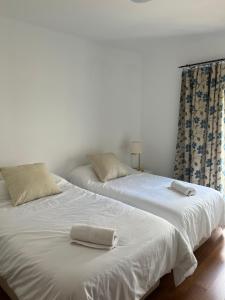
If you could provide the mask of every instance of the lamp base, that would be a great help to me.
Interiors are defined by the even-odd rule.
[[[131,166],[138,171],[144,172],[142,171],[144,171],[141,167],[141,157],[140,153],[136,154],[137,153],[131,153],[131,158],[137,156],[138,156],[138,159],[137,164],[134,164],[138,166],[134,167],[132,161],[131,162]]]
[[[144,172],[144,169],[140,167],[140,169],[138,166],[137,168],[133,168],[136,170],[140,172]]]

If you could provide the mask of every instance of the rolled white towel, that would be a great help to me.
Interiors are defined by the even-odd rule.
[[[118,237],[116,231],[113,229],[109,228],[105,228],[96,226],[92,226],[84,224],[76,224],[71,227],[70,235],[72,242],[83,245],[89,247],[101,249],[108,249],[108,250],[112,249],[116,247],[118,241]]]
[[[196,190],[195,188],[190,186],[190,184],[183,182],[177,181],[173,181],[171,184],[171,188],[187,196],[192,196],[196,194]]]

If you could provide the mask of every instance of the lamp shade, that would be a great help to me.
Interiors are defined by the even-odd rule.
[[[132,141],[130,144],[130,154],[141,154],[142,152],[142,143],[139,141]]]

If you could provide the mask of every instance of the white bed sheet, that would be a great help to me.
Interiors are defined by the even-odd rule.
[[[69,177],[69,181],[81,187],[99,194],[107,196],[121,201],[132,206],[154,214],[165,219],[174,225],[183,235],[190,244],[192,249],[196,249],[204,239],[208,239],[211,235],[212,231],[218,227],[225,225],[225,202],[221,193],[213,189],[197,185],[190,184],[195,187],[198,193],[194,196],[188,197],[168,188],[173,179],[163,177],[141,172],[131,171],[130,175],[103,183],[99,181],[90,166],[83,166],[74,170]]]
[[[37,299],[42,300],[126,300],[139,299],[157,282],[159,278],[173,269],[175,283],[179,284],[196,269],[197,262],[189,246],[176,228],[164,220],[111,199],[97,195],[74,186],[63,180],[59,180],[58,184],[63,191],[61,194],[33,201],[17,207],[12,207],[9,200],[0,199],[0,276],[7,280],[9,285],[21,300]],[[71,226],[78,222],[116,228],[119,235],[118,247],[110,251],[88,248],[70,243],[69,233]]]

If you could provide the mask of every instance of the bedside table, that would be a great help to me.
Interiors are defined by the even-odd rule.
[[[142,169],[140,170],[134,169],[135,171],[145,173],[153,174],[154,173],[150,170],[146,169]]]
[[[144,168],[143,172],[151,174],[153,174],[153,172],[151,170],[145,169]]]

